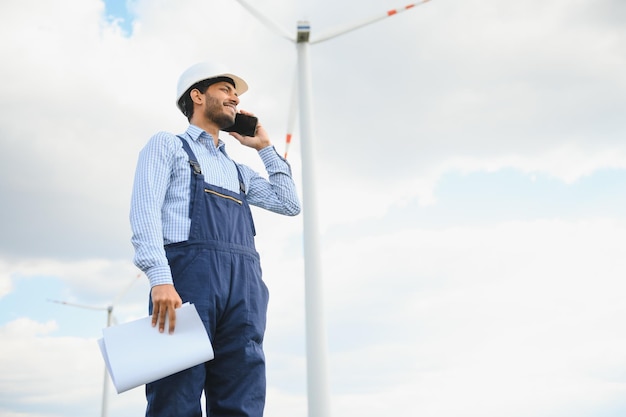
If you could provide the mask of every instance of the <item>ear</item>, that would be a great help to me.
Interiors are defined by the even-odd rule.
[[[195,104],[199,104],[199,105],[203,104],[203,103],[205,99],[204,95],[197,89],[194,89],[190,91],[190,96],[192,100]]]

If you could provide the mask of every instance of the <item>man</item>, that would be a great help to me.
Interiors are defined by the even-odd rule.
[[[255,232],[249,204],[293,217],[301,211],[288,163],[278,155],[262,125],[258,123],[254,137],[231,133],[242,145],[256,149],[269,175],[266,179],[245,165],[234,163],[226,153],[224,144],[218,137],[219,131],[233,125],[240,97],[249,87],[240,77],[216,70],[210,63],[199,63],[186,70],[179,79],[177,105],[189,121],[189,126],[182,136],[161,132],[154,135],[140,153],[134,181],[130,215],[135,251],[134,263],[146,273],[151,285],[150,304],[153,325],[161,332],[175,332],[176,310],[184,301],[194,303],[205,325],[214,349],[214,360],[146,385],[147,408],[145,417],[201,417],[200,395],[205,391],[207,415],[212,417],[229,416],[262,417],[265,400],[265,365],[262,343],[265,329],[268,291],[261,277],[259,258],[254,245]],[[167,316],[169,324],[165,330]]]

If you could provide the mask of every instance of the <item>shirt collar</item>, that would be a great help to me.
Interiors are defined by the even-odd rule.
[[[192,124],[190,124],[186,132],[193,141],[198,142],[199,138],[204,135],[204,137],[209,143],[213,143],[213,137],[202,129]],[[226,152],[224,148],[225,144],[222,140],[218,138],[218,144],[217,148],[224,152]]]

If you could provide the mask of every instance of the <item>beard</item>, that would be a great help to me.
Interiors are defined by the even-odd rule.
[[[221,129],[227,128],[233,125],[235,120],[235,114],[230,114],[225,111],[225,106],[217,99],[208,95],[207,96],[207,101],[204,110],[204,114],[206,118],[210,120],[214,123]]]

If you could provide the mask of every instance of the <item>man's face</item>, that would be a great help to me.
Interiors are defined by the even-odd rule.
[[[221,129],[230,127],[234,122],[237,111],[236,107],[240,101],[233,85],[227,82],[219,82],[209,86],[205,94],[206,99],[204,109],[204,116],[213,122]]]

